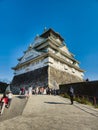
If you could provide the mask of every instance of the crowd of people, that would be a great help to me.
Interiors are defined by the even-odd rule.
[[[20,90],[19,94],[21,95],[25,95],[25,96],[27,99],[30,95],[34,94],[35,95],[41,95],[39,94],[44,95],[58,95],[59,93],[59,91],[55,89],[47,87],[35,87],[34,89],[31,85],[31,87],[27,88],[24,87],[20,88]],[[73,104],[74,96],[74,90],[72,86],[70,86],[68,92],[68,93],[70,97],[71,105]]]
[[[19,96],[20,95],[26,95],[24,96],[28,97],[33,94],[36,95],[42,94],[43,95],[47,95],[45,94],[50,95],[56,95],[57,94],[57,90],[56,89],[52,89],[48,87],[44,88],[46,87],[40,87],[32,88],[32,86],[28,88],[26,87],[27,88],[24,87],[20,88]]]

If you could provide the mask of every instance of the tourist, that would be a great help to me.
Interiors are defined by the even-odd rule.
[[[53,89],[49,88],[49,94],[52,95],[52,90]]]
[[[13,95],[11,91],[9,91],[7,96],[8,98],[8,103],[7,107],[10,107],[10,103],[11,105]]]
[[[29,92],[29,96],[33,95],[32,94],[32,86],[30,86],[28,90]]]
[[[44,90],[43,94],[46,95],[47,94],[46,89],[45,87]]]
[[[71,105],[73,104],[74,92],[74,90],[72,86],[69,88],[69,92],[68,92],[70,97]]]
[[[22,90],[22,95],[26,94],[25,93],[25,87],[23,87]]]
[[[32,94],[35,94],[35,89],[33,87],[32,92]]]
[[[42,87],[41,90],[41,94],[44,94],[44,87]]]
[[[50,90],[48,86],[46,89],[46,93],[49,95],[50,94]]]
[[[22,91],[20,87],[19,95],[23,94],[22,93]]]
[[[0,115],[1,114],[2,115],[5,108],[6,105],[7,107],[8,103],[8,96],[7,98],[6,93],[4,93],[3,96],[0,101],[1,107]]]
[[[53,89],[53,93],[55,97],[56,94],[56,89]]]
[[[36,87],[36,94],[40,93],[39,92],[39,87]]]
[[[27,87],[25,90],[25,96],[27,100],[29,97],[29,92]]]
[[[24,87],[20,88],[19,96],[20,95],[24,95],[25,93],[25,88]]]

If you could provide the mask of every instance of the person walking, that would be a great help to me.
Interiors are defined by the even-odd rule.
[[[31,85],[28,89],[29,95],[30,97],[32,94],[32,87]]]
[[[7,98],[6,93],[4,93],[3,96],[0,101],[1,107],[0,115],[1,114],[2,115],[6,106],[8,105],[8,96]]]
[[[27,100],[29,97],[29,93],[28,88],[25,88],[25,96]]]
[[[7,107],[9,108],[11,104],[13,95],[11,91],[10,90],[7,96],[8,98],[8,103]]]
[[[74,90],[72,86],[69,88],[69,93],[71,104],[72,106],[73,102],[74,94]]]

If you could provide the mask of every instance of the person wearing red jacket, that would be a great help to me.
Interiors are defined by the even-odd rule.
[[[6,105],[8,104],[8,98],[4,92],[3,96],[0,101],[1,107],[1,112],[0,110],[1,115],[2,115]]]

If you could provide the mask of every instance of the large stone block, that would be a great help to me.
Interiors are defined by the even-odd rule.
[[[72,75],[66,72],[61,71],[56,69],[52,67],[49,67],[48,71],[49,81],[49,86],[52,87],[58,88],[59,84],[62,84],[71,83],[84,81],[77,76]]]

